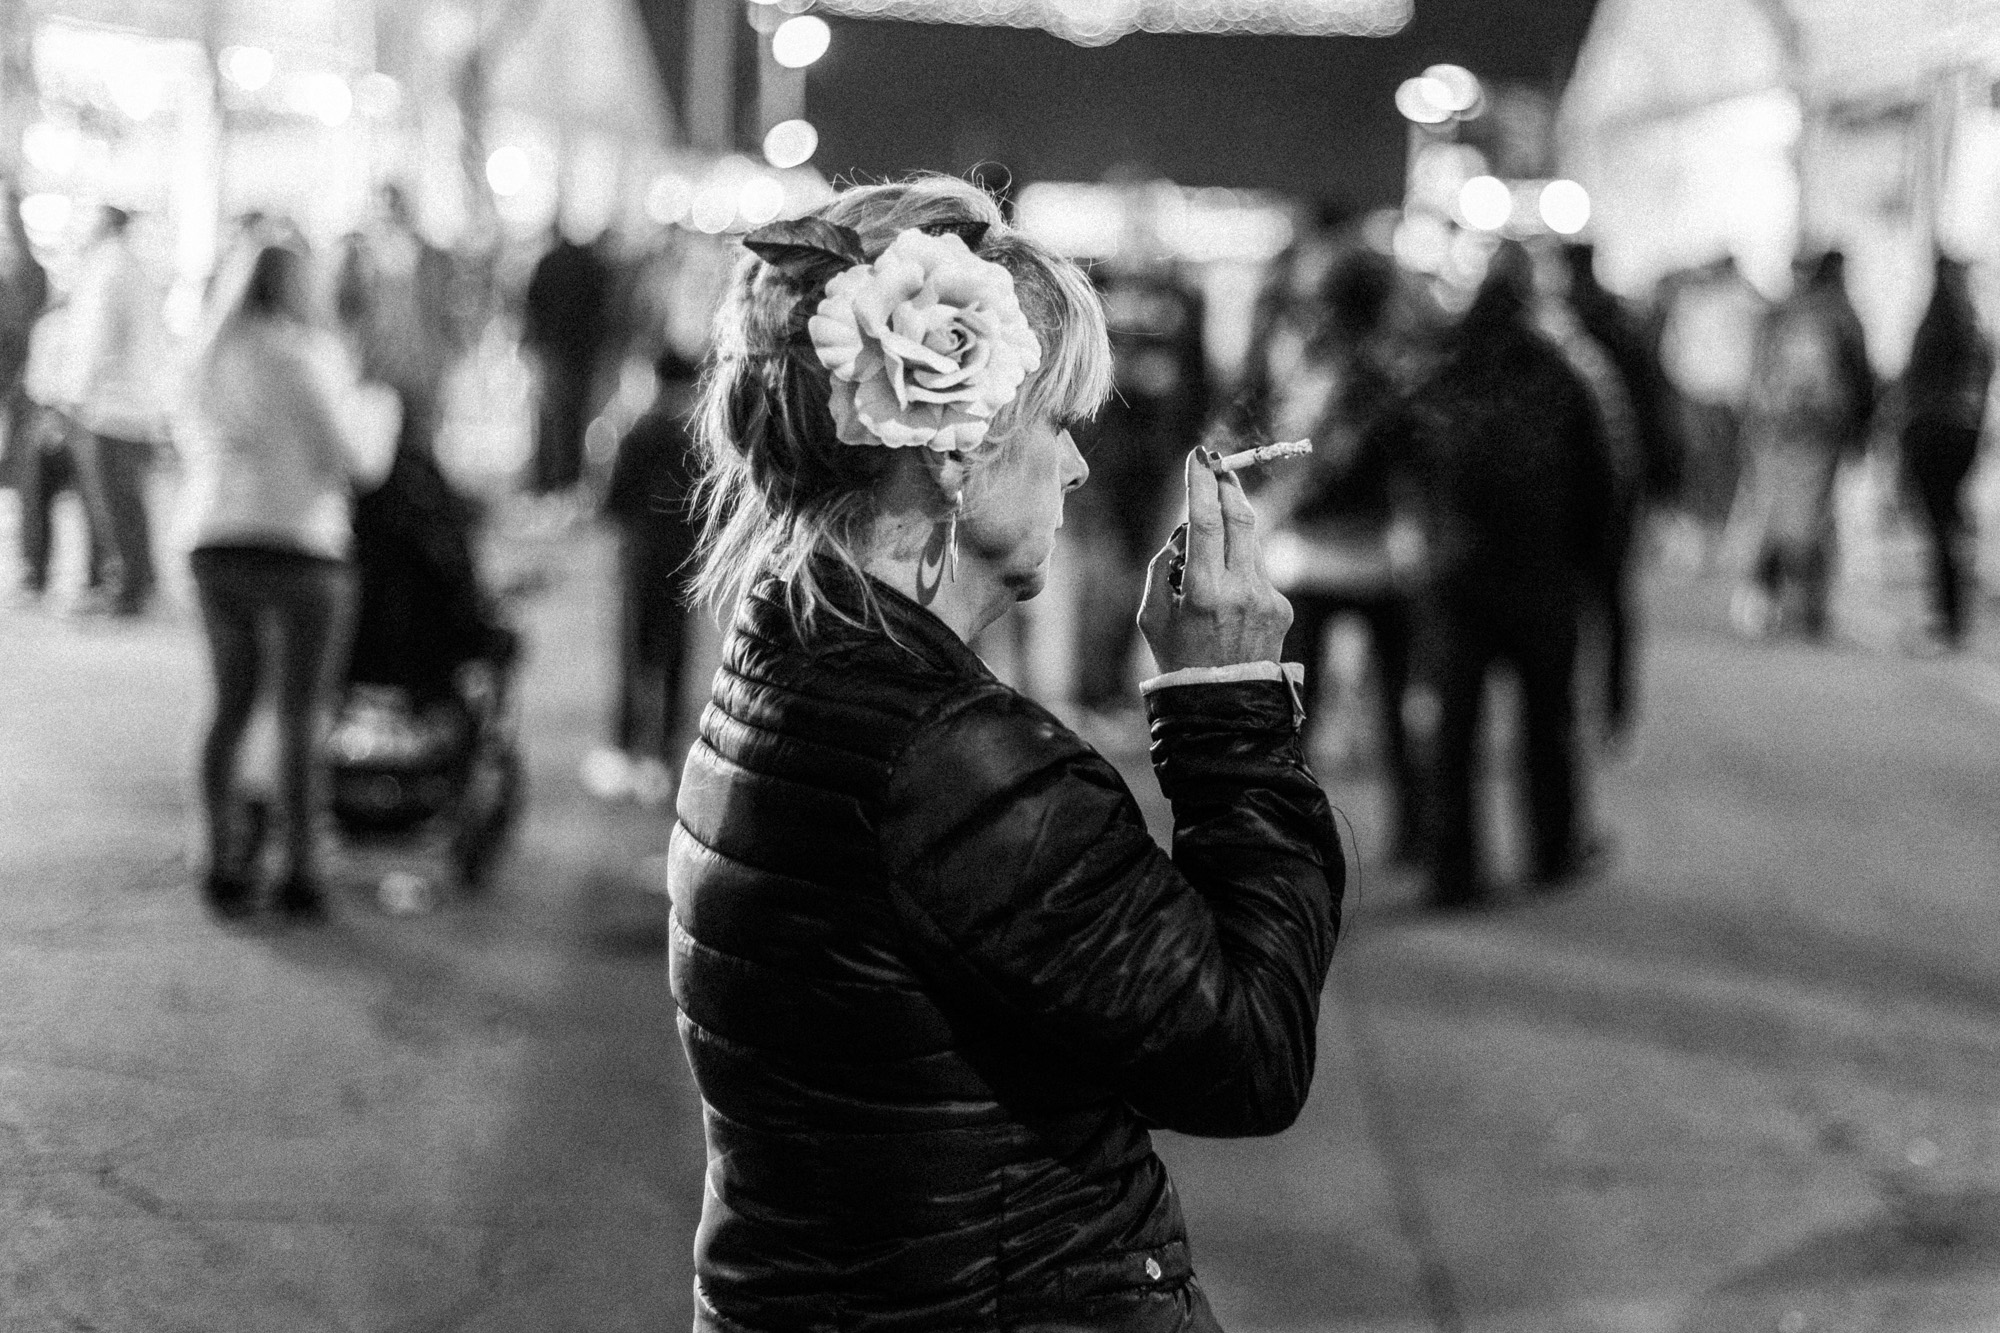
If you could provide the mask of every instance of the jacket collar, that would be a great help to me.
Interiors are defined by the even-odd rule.
[[[766,634],[782,623],[784,637],[792,639],[814,657],[856,657],[891,664],[903,672],[913,669],[974,682],[993,679],[986,663],[935,614],[882,580],[855,572],[839,561],[823,558],[815,562],[815,574],[830,601],[860,625],[824,613],[816,619],[810,639],[799,634],[790,617],[785,590],[772,580],[761,582],[751,594],[755,617]],[[872,594],[880,619],[870,624],[867,595]]]

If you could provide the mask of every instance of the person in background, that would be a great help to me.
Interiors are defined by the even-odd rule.
[[[584,434],[590,418],[593,386],[612,320],[614,274],[596,246],[576,243],[557,224],[551,231],[551,245],[534,266],[524,296],[521,343],[538,369],[540,389],[529,489],[534,495],[547,496],[568,492],[582,479],[584,468]]]
[[[237,759],[261,688],[270,680],[277,704],[279,805],[284,819],[284,868],[276,898],[278,911],[294,919],[314,919],[325,912],[314,843],[324,775],[319,745],[331,695],[344,663],[355,595],[351,556],[353,495],[379,482],[389,465],[399,413],[389,390],[361,385],[339,339],[315,323],[303,253],[268,244],[243,256],[242,270],[219,287],[212,329],[194,365],[181,423],[185,470],[182,502],[197,600],[212,667],[215,706],[201,743],[197,778],[204,826],[202,897],[216,915],[236,919],[254,910],[257,888],[252,860],[262,836],[237,795]]]
[[[1572,252],[1544,247],[1533,250],[1537,278],[1536,327],[1558,350],[1586,389],[1597,412],[1612,467],[1613,497],[1602,583],[1594,590],[1583,655],[1602,694],[1593,691],[1604,744],[1615,749],[1629,733],[1637,707],[1638,616],[1635,574],[1647,487],[1648,447],[1628,375],[1603,343],[1587,329],[1572,301],[1576,280]]]
[[[1906,480],[1916,499],[1929,540],[1935,641],[1949,651],[1964,646],[1968,624],[1964,489],[1977,457],[1994,367],[1994,353],[1973,305],[1966,264],[1941,253],[1936,258],[1934,291],[1917,330],[1909,360],[1901,380],[1901,454]]]
[[[1543,889],[1566,885],[1591,868],[1602,847],[1579,828],[1580,776],[1575,747],[1575,668],[1580,630],[1606,577],[1614,502],[1613,468],[1598,407],[1562,353],[1534,327],[1532,259],[1512,241],[1502,244],[1469,311],[1453,332],[1438,366],[1402,406],[1380,422],[1364,448],[1380,451],[1414,496],[1424,554],[1414,596],[1414,666],[1408,718],[1424,775],[1425,848],[1430,906],[1447,911],[1488,902],[1476,836],[1475,759],[1487,676],[1495,664],[1510,664],[1519,682],[1532,883]]]
[[[1380,757],[1388,796],[1384,844],[1394,860],[1413,861],[1422,847],[1418,783],[1406,738],[1402,707],[1409,673],[1409,626],[1406,590],[1399,585],[1390,547],[1395,514],[1387,460],[1361,448],[1371,428],[1399,402],[1407,386],[1398,381],[1386,343],[1397,280],[1393,263],[1372,251],[1357,247],[1334,262],[1320,293],[1325,313],[1302,358],[1314,376],[1325,380],[1313,418],[1301,430],[1282,430],[1283,437],[1309,436],[1315,448],[1306,468],[1283,474],[1258,497],[1273,532],[1268,557],[1274,579],[1295,608],[1284,657],[1304,663],[1307,714],[1325,717],[1340,709],[1355,713],[1357,698],[1374,695],[1373,747]],[[1366,657],[1348,664],[1329,651],[1329,630],[1346,618],[1365,626]],[[1364,667],[1372,660],[1374,681],[1370,692]]]
[[[1672,387],[1662,365],[1657,331],[1643,313],[1603,286],[1597,274],[1595,245],[1572,241],[1561,248],[1569,279],[1564,298],[1580,327],[1599,346],[1614,368],[1630,408],[1635,441],[1642,461],[1640,496],[1656,502],[1670,500],[1681,488],[1685,467],[1685,447],[1672,402]]]
[[[705,541],[697,591],[734,609],[722,663],[681,783],[669,862],[672,994],[704,1110],[709,1162],[694,1260],[697,1331],[825,1327],[1219,1333],[1190,1258],[1186,1221],[1151,1130],[1222,1136],[1276,1133],[1295,1120],[1312,1083],[1319,1001],[1331,963],[1345,871],[1330,808],[1300,751],[1295,698],[1277,658],[1290,611],[1258,569],[1256,514],[1234,478],[1185,459],[1188,532],[1156,553],[1140,617],[1164,676],[1146,684],[1154,765],[1176,820],[1171,855],[1155,843],[1120,771],[1046,710],[998,681],[968,646],[979,630],[1043,589],[1066,498],[1090,473],[1067,428],[1110,394],[1111,358],[1098,299],[1076,266],[1006,224],[993,200],[959,180],[852,187],[812,216],[755,231],[721,318],[698,431],[704,454]],[[922,352],[898,370],[883,356],[883,328],[923,329]]]
[[[7,216],[0,223],[0,429],[4,429],[4,478],[19,494],[19,601],[39,605],[47,587],[53,550],[55,504],[65,488],[76,492],[86,517],[86,598],[94,598],[102,588],[103,550],[102,525],[72,443],[74,424],[66,413],[76,394],[62,382],[69,369],[63,308],[49,305],[50,287],[45,270],[32,251],[20,217],[18,192],[9,184],[0,199]]]
[[[698,526],[693,514],[694,446],[689,427],[697,396],[697,366],[669,348],[656,360],[657,399],[619,442],[602,506],[604,515],[617,529],[619,574],[619,671],[611,748],[594,751],[586,760],[584,783],[594,794],[610,800],[629,794],[648,806],[671,800],[678,765],[688,614],[686,597],[687,567],[696,550]]]
[[[20,500],[19,551],[21,565],[19,595],[24,604],[39,604],[46,595],[55,553],[55,508],[64,489],[75,493],[84,518],[85,579],[78,606],[93,607],[102,601],[109,544],[102,503],[90,469],[91,447],[72,417],[76,395],[67,337],[68,306],[58,305],[46,309],[35,323],[10,434],[10,465]]]
[[[1739,490],[1744,462],[1743,422],[1757,333],[1769,306],[1742,275],[1733,256],[1725,256],[1702,268],[1670,276],[1660,287],[1660,359],[1685,444],[1679,486],[1673,502],[1674,521],[1667,530],[1666,552],[1672,564],[1689,573],[1699,573],[1714,564]]]
[[[154,593],[156,578],[146,494],[154,451],[165,441],[166,408],[160,388],[165,356],[162,295],[134,245],[129,212],[106,205],[95,235],[85,250],[69,304],[67,343],[76,382],[74,416],[87,437],[88,471],[96,489],[109,547],[116,557],[116,584],[105,609],[116,616],[142,614]]]
[[[1738,507],[1753,543],[1748,577],[1733,599],[1732,618],[1739,630],[1753,637],[1788,629],[1817,640],[1827,633],[1835,538],[1834,489],[1839,463],[1863,450],[1875,409],[1876,389],[1859,320],[1844,290],[1844,256],[1836,250],[1799,264],[1800,281],[1792,294],[1770,311],[1759,333],[1744,428],[1750,461]]]
[[[1672,389],[1660,361],[1657,326],[1598,281],[1593,245],[1575,242],[1562,248],[1569,278],[1565,300],[1578,325],[1608,359],[1627,408],[1630,449],[1616,451],[1620,482],[1610,586],[1606,591],[1606,724],[1614,737],[1628,733],[1638,709],[1637,654],[1639,597],[1633,583],[1652,506],[1671,504],[1683,489],[1686,451]]]
[[[1224,418],[1237,433],[1262,439],[1293,439],[1309,428],[1320,407],[1308,356],[1308,347],[1324,324],[1324,288],[1331,268],[1353,245],[1354,210],[1343,202],[1326,198],[1315,205],[1310,222],[1272,262],[1259,287],[1252,309],[1242,368],[1233,385]]]
[[[0,208],[5,208],[5,217],[0,219],[0,433],[0,459],[14,460],[16,436],[23,433],[27,413],[22,384],[30,353],[30,339],[34,327],[49,303],[50,289],[46,271],[32,251],[19,210],[20,196],[11,181],[0,188]]]
[[[441,709],[456,722],[463,722],[461,671],[471,663],[512,661],[521,645],[481,573],[477,548],[482,514],[476,501],[450,484],[422,433],[405,426],[396,437],[393,461],[379,483],[355,501],[353,516],[353,562],[360,587],[346,676],[351,684],[390,687],[416,710]]]
[[[1090,462],[1101,483],[1072,504],[1073,523],[1092,563],[1079,586],[1076,606],[1074,695],[1088,727],[1104,740],[1141,734],[1125,720],[1138,709],[1137,676],[1130,663],[1138,637],[1135,618],[1149,558],[1178,462],[1198,441],[1209,411],[1209,379],[1202,337],[1203,307],[1199,294],[1185,286],[1165,257],[1137,255],[1101,267],[1097,272],[1110,330],[1116,389],[1091,431]]]
[[[334,282],[334,313],[365,378],[393,388],[401,403],[402,431],[416,451],[429,455],[440,430],[445,379],[470,340],[457,262],[452,253],[432,243],[418,228],[411,200],[402,186],[390,182],[379,190],[377,216],[368,228],[342,238]]]

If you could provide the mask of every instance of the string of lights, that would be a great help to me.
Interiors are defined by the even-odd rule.
[[[1389,36],[1401,30],[1412,18],[1413,0],[822,0],[821,9],[844,16],[972,25],[1040,28],[1081,46],[1105,45],[1133,32],[1221,34]]]

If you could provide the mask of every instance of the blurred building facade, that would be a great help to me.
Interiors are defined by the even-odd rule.
[[[671,113],[633,9],[625,0],[519,0],[475,5],[464,0],[25,0],[7,7],[0,91],[8,131],[0,148],[0,166],[26,197],[25,216],[34,239],[56,251],[85,205],[116,203],[164,224],[164,242],[183,281],[197,284],[209,270],[230,220],[252,212],[291,220],[312,239],[331,238],[361,223],[382,183],[402,183],[426,232],[445,245],[491,243],[502,230],[532,231],[552,221],[558,198],[593,232],[643,207],[647,183],[670,163],[674,141]]]

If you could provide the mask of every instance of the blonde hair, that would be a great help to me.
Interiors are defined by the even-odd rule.
[[[704,468],[697,494],[704,525],[690,597],[724,610],[767,576],[783,586],[795,624],[805,633],[821,611],[852,624],[879,623],[879,611],[861,568],[862,549],[877,516],[877,488],[893,461],[889,448],[846,445],[836,438],[829,404],[830,378],[809,347],[793,337],[793,314],[804,294],[782,272],[748,254],[739,264],[720,309],[694,424]],[[853,229],[872,258],[904,230],[961,223],[987,224],[977,254],[1009,270],[1025,317],[1043,345],[1043,361],[1014,401],[997,415],[985,443],[968,459],[975,465],[991,460],[1021,423],[1037,420],[1065,421],[1093,416],[1111,392],[1111,358],[1102,303],[1077,265],[1005,223],[997,202],[980,188],[956,178],[927,174],[899,182],[853,187],[819,210],[818,216]],[[828,558],[852,573],[864,601],[858,618],[831,600],[814,564]]]

